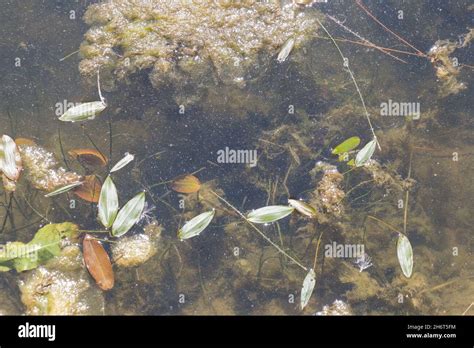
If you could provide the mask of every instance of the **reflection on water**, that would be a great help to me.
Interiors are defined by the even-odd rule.
[[[82,244],[77,240],[62,248],[61,255],[20,274],[13,270],[0,274],[0,313],[134,314],[463,314],[470,304],[474,286],[472,270],[473,146],[471,108],[472,52],[468,2],[367,2],[367,11],[413,46],[409,47],[374,21],[364,9],[348,2],[331,2],[298,9],[293,23],[284,15],[285,30],[277,25],[282,18],[262,5],[259,14],[226,26],[201,8],[185,15],[189,24],[174,28],[183,14],[180,8],[160,8],[162,27],[138,13],[110,26],[102,17],[108,7],[96,7],[82,20],[90,1],[65,3],[52,1],[8,1],[0,15],[1,133],[34,141],[44,154],[52,154],[63,171],[96,176],[103,183],[110,168],[128,152],[136,158],[112,177],[118,190],[120,207],[141,190],[146,192],[147,212],[128,234],[117,239],[97,233],[114,264],[115,284],[111,291],[101,291],[82,264]],[[101,230],[96,205],[69,193],[48,198],[34,185],[32,166],[24,159],[25,170],[13,196],[5,191],[2,198],[0,243],[31,240],[39,228],[47,223],[74,222],[82,230]],[[373,138],[357,91],[340,55],[315,18],[320,18],[341,48],[363,96],[382,149],[376,148],[372,161],[358,168],[347,163]],[[92,121],[74,123],[56,120],[73,103],[98,100],[94,71],[100,66],[102,85],[108,107]],[[308,203],[277,222],[251,225],[240,216],[260,207],[287,204],[289,197]],[[214,219],[200,235],[180,242],[176,232],[187,220],[214,209]],[[92,149],[109,160],[105,166],[79,162],[67,153],[73,149]],[[399,263],[409,263],[409,254],[397,255],[397,241],[401,233],[407,236],[413,249],[413,272],[405,277]],[[316,286],[303,312],[299,307],[303,281],[310,267],[315,269]],[[177,192],[171,189],[174,178],[191,173],[200,180],[199,193],[188,183]],[[285,62],[275,59],[290,34],[298,39]],[[361,144],[335,155],[331,150],[350,137],[360,137]],[[254,29],[251,23],[263,15],[271,24]],[[232,25],[246,27],[238,42]],[[206,28],[207,35],[193,36],[198,27]],[[66,285],[71,290],[68,299],[59,294]],[[391,50],[377,50],[361,38]],[[230,6],[236,19],[243,14]],[[439,39],[435,51],[426,55]]]

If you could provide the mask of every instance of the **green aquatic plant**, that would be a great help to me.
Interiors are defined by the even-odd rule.
[[[288,206],[266,206],[268,207],[263,207],[255,210],[251,212],[247,215],[247,220],[253,223],[263,224],[267,223],[271,223],[279,220],[289,215],[293,212],[295,208]]]
[[[215,213],[214,209],[208,212],[202,213],[193,218],[184,225],[178,232],[178,236],[180,240],[184,240],[199,235],[210,223],[214,217]]]
[[[403,234],[399,234],[397,245],[397,254],[400,266],[405,277],[410,278],[412,274],[413,266],[413,252],[411,244],[407,237]]]
[[[83,184],[83,182],[74,182],[76,183],[72,183],[59,188],[45,195],[45,197],[51,197],[65,193]]]
[[[74,238],[78,233],[78,226],[69,222],[63,223],[49,224],[38,230],[32,240],[28,243],[16,242],[12,242],[0,247],[0,271],[7,271],[14,269],[19,272],[33,269],[60,254],[61,250],[60,242],[65,238]]]
[[[356,136],[348,138],[334,148],[331,153],[335,155],[341,155],[349,152],[353,150],[359,146],[361,139],[357,136]]]
[[[316,282],[316,275],[313,269],[311,268],[308,272],[303,282],[303,286],[301,292],[300,305],[301,311],[305,308],[309,301],[313,292]]]
[[[137,223],[141,216],[145,206],[145,192],[141,192],[131,199],[122,207],[118,213],[112,226],[112,232],[111,232],[114,237],[120,237],[126,233]]]
[[[119,209],[118,195],[116,187],[111,177],[109,175],[102,186],[98,206],[98,215],[99,219],[103,226],[107,229],[111,227],[114,221]]]
[[[377,139],[373,139],[373,140],[367,143],[357,154],[355,160],[355,166],[358,167],[362,166],[368,162],[371,158],[375,150],[377,141],[375,140]]]
[[[115,164],[110,171],[110,173],[116,172],[117,171],[121,169],[127,165],[132,161],[134,160],[134,155],[131,154],[127,152],[123,155],[125,156]]]

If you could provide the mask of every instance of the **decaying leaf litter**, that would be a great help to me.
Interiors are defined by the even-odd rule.
[[[292,221],[296,219],[296,225],[294,226],[296,230],[300,229],[304,232],[305,225],[312,226],[316,226],[321,223],[330,225],[331,224],[330,220],[329,222],[325,221],[330,214],[337,215],[334,213],[338,210],[331,211],[328,206],[322,206],[316,201],[318,198],[330,198],[329,194],[338,184],[334,181],[337,175],[332,169],[323,169],[325,181],[319,185],[317,192],[309,198],[305,197],[306,199],[302,202],[306,202],[307,206],[300,204],[300,210],[294,206],[287,207],[285,203],[289,197],[286,197],[286,199],[278,199],[278,196],[282,194],[278,193],[283,189],[283,184],[287,185],[288,181],[284,181],[286,172],[279,178],[273,178],[274,181],[271,183],[272,189],[263,191],[264,192],[269,192],[269,199],[266,201],[255,202],[251,206],[256,209],[260,207],[262,208],[274,206],[280,206],[282,210],[286,209],[286,211],[294,211],[290,219],[288,219],[289,223],[293,223]],[[352,171],[348,174],[352,176],[355,172],[358,176],[357,171],[367,173],[365,174],[373,176],[373,180],[380,180],[381,173],[371,172],[372,168],[372,164],[370,163],[373,159],[382,161],[383,157],[378,157],[380,156],[374,148],[375,141],[369,137],[365,136],[361,132],[359,134],[362,144],[367,144],[366,146],[370,144],[369,148],[364,147],[360,150],[352,149],[344,151],[348,153],[348,157],[347,162],[345,159],[340,162],[346,162],[348,166],[345,171],[351,170]],[[178,218],[177,224],[171,228],[174,229],[174,235],[176,238],[176,230],[181,226],[185,226],[186,221],[191,221],[193,217],[198,216],[200,213],[204,213],[211,210],[202,208],[212,208],[216,209],[216,215],[221,217],[221,219],[231,219],[236,220],[236,216],[231,214],[231,211],[225,207],[220,207],[216,205],[210,198],[206,196],[206,193],[209,194],[202,186],[197,189],[198,192],[188,193],[184,193],[190,196],[185,199],[192,201],[196,200],[197,204],[197,208],[193,211],[188,211],[187,214],[183,214],[183,218]],[[212,221],[208,226],[208,230],[202,230],[199,235],[194,238],[207,238],[206,232],[213,233],[210,235],[215,236],[216,226],[213,227],[213,223],[217,225],[222,224],[223,220]],[[293,272],[298,274],[299,281],[299,286],[300,290],[307,290],[311,288],[308,286],[305,287],[303,280],[306,274],[305,272],[301,272],[293,270]],[[272,220],[274,219],[265,220],[266,217],[264,216],[262,221],[269,223],[273,226],[280,226],[280,227],[275,227],[273,228],[281,230],[281,228],[280,223],[283,224],[285,220]],[[287,150],[288,152],[292,152],[292,157],[299,156],[301,160],[305,161],[305,155],[301,156],[298,152],[299,151],[298,147],[291,146],[291,150]],[[293,59],[292,55],[297,52],[298,46],[297,44],[286,58],[285,62],[279,63],[282,64],[289,63]],[[162,197],[149,197],[149,199],[153,198],[156,202],[163,210],[171,209],[165,206],[160,206],[160,204],[164,204],[158,199],[164,200]],[[300,211],[311,212],[314,210],[320,214],[317,214],[309,214],[317,216],[313,218],[303,213],[299,216],[295,214],[300,213],[302,212]],[[332,147],[337,148],[338,141],[334,141],[326,145],[330,148]],[[339,162],[339,158],[335,156],[330,159],[331,163]],[[379,135],[378,139],[382,144],[382,148],[384,151],[383,141],[384,143],[383,135]],[[398,178],[394,175],[389,175],[392,174],[388,171],[387,176],[389,176],[396,182]],[[244,215],[251,214],[250,210],[252,210],[250,206],[246,204],[244,211],[249,211],[249,213]],[[315,269],[316,275],[316,285],[319,281],[318,279],[320,275],[317,269]],[[121,175],[121,172],[113,173],[115,171],[111,170],[110,173],[112,173],[112,177]],[[272,235],[274,242],[279,241],[279,235]],[[395,246],[391,249],[393,254],[397,255],[397,251]],[[86,121],[89,122],[99,122],[100,118],[98,116],[97,119]],[[102,238],[105,236],[101,233],[97,233],[97,238]],[[400,264],[405,263],[406,259],[407,261],[406,256],[400,259],[405,261],[400,261]],[[166,198],[173,195],[168,193],[164,198],[168,203],[170,203]],[[291,178],[293,174],[290,169],[288,172],[288,177]],[[297,190],[291,197],[299,196],[299,192]],[[101,179],[102,182],[106,177],[105,173],[103,173]],[[362,180],[358,182],[357,181],[353,182],[356,185],[365,181]],[[141,189],[137,186],[134,190],[135,193]],[[347,134],[347,140],[350,136],[354,136],[354,134]],[[205,206],[210,204],[209,201],[215,204],[212,206]],[[64,186],[56,187],[56,189],[60,189],[66,186],[65,184]],[[124,148],[124,151],[131,151],[131,149]],[[162,189],[167,190],[169,189],[166,185]],[[354,163],[356,167],[362,167],[359,169],[354,169]],[[60,194],[68,195],[67,191]],[[130,197],[133,197],[133,192],[130,192]],[[175,180],[175,182],[180,182],[176,179],[168,179],[171,180]],[[416,248],[413,249],[415,256],[416,254]],[[340,169],[341,173],[345,173],[343,169]],[[204,177],[206,177],[206,171],[203,172]],[[241,185],[241,183],[237,181],[237,186]],[[309,291],[304,291],[305,295],[304,298]],[[414,266],[415,273],[416,271],[416,263]],[[159,213],[157,215],[158,220],[160,218]],[[180,248],[181,248],[180,244],[175,244]],[[172,254],[168,250],[167,255]],[[352,157],[353,158],[352,166],[350,160],[351,162]],[[318,173],[315,173],[315,177],[317,177]],[[194,187],[192,187],[192,191],[195,191]],[[283,234],[283,239],[287,236]],[[307,267],[308,272],[310,268],[306,266],[303,267]],[[313,299],[313,301],[318,301],[318,299]],[[102,111],[105,113],[108,111],[104,110]],[[341,142],[344,139],[339,138]],[[285,233],[283,230],[280,234]],[[222,216],[230,216],[225,218]],[[357,157],[360,157],[358,162]],[[71,191],[72,193],[74,188],[72,188]],[[286,251],[286,246],[283,250]],[[160,212],[161,208],[157,210]],[[281,257],[285,260],[284,256]],[[295,260],[298,261],[299,257]],[[359,88],[363,91],[363,88]],[[398,182],[402,182],[399,179]],[[260,182],[256,183],[260,185]],[[384,182],[379,184],[385,184]],[[228,193],[227,189],[225,193]],[[126,202],[120,202],[123,204]],[[200,204],[203,207],[199,207]],[[312,208],[310,210],[308,206]],[[318,221],[318,215],[320,216]],[[100,225],[96,225],[94,228]],[[322,228],[319,225],[318,228]],[[181,255],[183,252],[181,249]],[[183,258],[183,255],[179,256]],[[290,268],[292,263],[290,262]],[[356,193],[358,191],[353,191]],[[110,228],[111,226],[106,227]],[[102,96],[100,99],[102,100]],[[293,201],[293,205],[295,204]],[[172,247],[174,251],[174,247]],[[290,256],[292,256],[292,252]],[[407,255],[406,253],[403,255]],[[149,184],[152,185],[153,183]],[[261,204],[266,203],[268,204]]]

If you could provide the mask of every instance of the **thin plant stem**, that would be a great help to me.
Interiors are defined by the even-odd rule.
[[[403,229],[405,235],[406,235],[407,229],[408,209],[409,191],[407,188],[405,196],[404,222]],[[410,179],[411,175],[411,169],[413,152],[410,152],[409,168],[408,173],[407,179]]]
[[[359,87],[352,71],[347,64],[346,68],[349,73],[355,87],[359,96],[361,102],[371,131],[379,149],[380,150],[382,149],[381,148],[376,135],[370,119],[370,115],[369,114],[363,97]],[[319,19],[316,19],[318,23],[323,29],[330,38],[333,43],[337,49],[342,59],[343,59],[344,65],[346,65],[346,58],[342,52],[339,46],[333,37]]]
[[[373,216],[369,216],[371,215],[367,216],[367,217],[376,221],[384,225],[394,232],[398,233],[399,234],[403,235],[403,233],[399,231],[391,225]]]
[[[270,239],[251,222],[236,208],[226,200],[213,191],[209,191],[213,194],[231,208],[243,219],[263,238],[270,244],[277,249],[277,250],[288,258],[301,268],[306,271],[308,271],[307,267],[304,266],[299,262],[288,254]]]
[[[315,270],[317,261],[317,257],[321,241],[322,237],[324,233],[325,232],[321,232],[320,236],[319,236],[316,248],[314,261],[313,266],[313,270]]]

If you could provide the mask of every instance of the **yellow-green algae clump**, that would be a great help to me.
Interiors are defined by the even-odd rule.
[[[251,79],[265,71],[265,66],[274,59],[289,38],[295,39],[295,50],[310,38],[317,28],[314,18],[304,13],[298,13],[293,6],[280,7],[277,2],[269,3],[252,0],[234,1],[209,1],[111,0],[89,6],[84,18],[91,27],[85,35],[85,41],[81,46],[80,52],[84,59],[80,62],[80,71],[84,76],[94,77],[99,69],[112,73],[116,79],[121,80],[134,73],[143,69],[150,69],[150,80],[155,88],[172,86],[179,90],[179,93],[199,100],[203,91],[224,85],[242,88]]]

